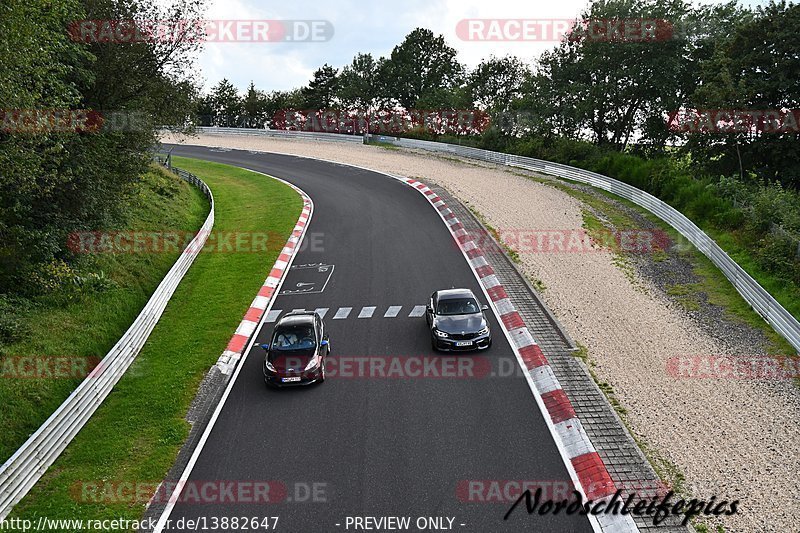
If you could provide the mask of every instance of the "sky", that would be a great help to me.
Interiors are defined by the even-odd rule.
[[[252,81],[258,89],[267,91],[292,89],[306,85],[316,69],[326,63],[338,68],[350,63],[357,53],[368,52],[375,57],[386,56],[415,28],[424,27],[444,36],[449,45],[458,50],[458,59],[471,68],[490,56],[514,55],[530,63],[555,42],[480,42],[462,40],[456,32],[457,23],[463,19],[575,19],[587,4],[588,0],[278,0],[209,0],[206,18],[213,20],[308,20],[327,21],[333,28],[333,37],[325,42],[208,42],[198,56],[196,63],[206,90],[223,78],[227,78],[242,92]],[[768,0],[742,0],[744,5],[760,5]],[[721,0],[695,0],[704,3],[720,3]]]

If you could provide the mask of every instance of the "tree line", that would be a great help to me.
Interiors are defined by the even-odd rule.
[[[103,229],[122,222],[127,205],[135,199],[137,181],[150,163],[150,154],[160,125],[180,123],[191,115],[198,90],[191,63],[199,42],[190,38],[166,42],[155,39],[129,43],[84,42],[70,34],[69,27],[82,20],[180,20],[201,17],[203,8],[201,0],[179,0],[168,6],[154,0],[5,0],[0,7],[0,206],[0,294],[41,291],[52,272],[71,257],[66,238],[72,231]]]
[[[415,29],[386,57],[375,58],[369,53],[358,53],[349,64],[339,68],[326,64],[317,69],[306,86],[288,91],[262,92],[251,83],[244,96],[225,78],[195,102],[199,125],[272,127],[275,114],[285,109],[343,109],[347,110],[406,109],[481,109],[498,118],[479,142],[490,148],[503,148],[526,139],[550,145],[574,141],[589,143],[603,150],[657,157],[669,154],[689,154],[706,174],[752,176],[796,187],[800,182],[799,130],[767,131],[754,127],[745,131],[721,128],[711,133],[701,127],[669,127],[669,118],[680,110],[774,110],[787,119],[800,119],[800,115],[784,113],[799,108],[800,86],[796,81],[800,66],[800,7],[783,1],[756,8],[743,7],[735,2],[695,7],[686,0],[600,0],[591,3],[580,16],[579,20],[658,20],[668,22],[671,30],[657,39],[630,42],[588,38],[579,28],[530,64],[514,56],[487,58],[471,71],[459,61],[456,50],[441,36],[422,28]]]
[[[651,193],[683,212],[703,228],[730,235],[729,244],[745,254],[746,261],[776,287],[786,283],[792,294],[800,295],[800,82],[800,6],[781,1],[750,9],[734,2],[696,7],[686,0],[595,0],[577,17],[584,21],[660,20],[656,40],[592,39],[581,25],[530,64],[515,56],[488,57],[471,70],[459,61],[456,49],[428,29],[416,28],[384,58],[361,52],[341,68],[326,64],[317,69],[306,86],[289,91],[260,92],[252,83],[243,97],[227,79],[196,101],[196,122],[205,126],[274,127],[281,110],[341,110],[364,113],[382,109],[478,109],[493,116],[488,128],[463,134],[411,128],[401,135],[456,143],[564,163],[609,175]]]

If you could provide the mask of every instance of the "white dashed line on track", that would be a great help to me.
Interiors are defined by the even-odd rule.
[[[372,318],[376,308],[375,306],[366,306],[365,308],[364,306],[358,316],[359,319],[368,318]]]
[[[416,305],[409,314],[408,316],[411,317],[419,317],[424,315],[425,313],[426,307],[423,305]]]
[[[339,308],[333,318],[334,320],[339,319],[346,319],[349,315],[352,310],[352,307],[341,307],[343,308]]]
[[[365,306],[361,307],[357,315],[353,315],[354,318],[362,319],[395,318],[405,318],[405,314],[400,315],[404,307],[401,305],[394,305],[385,307],[379,306]],[[330,319],[335,320],[349,319],[354,307],[343,307],[335,308],[321,307],[313,310],[323,319],[328,315],[331,310],[335,309],[335,312]],[[417,305],[415,306],[405,306],[412,308],[407,317],[410,318],[423,317],[427,307],[423,305]],[[273,309],[268,313],[265,322],[274,324],[285,311],[278,309]],[[305,311],[305,309],[293,309],[289,312],[301,311]]]
[[[384,318],[393,318],[397,316],[402,308],[402,306],[390,306],[384,315]]]

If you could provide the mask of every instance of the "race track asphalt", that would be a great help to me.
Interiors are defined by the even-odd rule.
[[[282,288],[314,292],[278,295],[273,310],[329,308],[325,321],[335,361],[366,361],[365,376],[344,367],[322,385],[288,390],[268,390],[262,378],[263,351],[256,344],[267,341],[274,324],[264,324],[188,480],[198,486],[203,482],[235,482],[246,492],[248,481],[269,482],[270,494],[281,500],[273,503],[249,503],[246,493],[234,503],[178,502],[170,516],[173,531],[180,519],[239,517],[279,517],[276,532],[356,531],[346,517],[410,516],[412,532],[419,517],[452,517],[452,530],[470,532],[529,531],[592,531],[586,516],[526,514],[523,503],[506,522],[502,518],[512,503],[463,502],[468,481],[490,481],[530,481],[562,489],[570,483],[567,470],[529,388],[521,372],[508,372],[515,358],[493,314],[488,312],[495,343],[485,352],[451,355],[432,352],[424,317],[408,317],[413,307],[424,304],[435,289],[467,286],[486,304],[474,275],[439,216],[422,195],[403,184],[382,174],[337,164],[286,155],[168,145],[173,154],[229,164],[270,174],[299,186],[316,204],[305,242],[293,265],[334,265],[323,291],[325,274],[314,268],[292,268]],[[371,361],[417,362],[438,368],[457,359],[472,371],[458,377],[391,375],[369,366]],[[348,318],[333,320],[334,313],[341,307],[353,307]],[[363,307],[376,307],[372,318],[357,318]],[[403,306],[395,318],[383,317],[389,306]]]

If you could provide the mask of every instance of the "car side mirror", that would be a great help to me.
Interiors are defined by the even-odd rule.
[[[483,304],[482,306],[481,304],[481,309],[484,311],[489,310],[489,306],[487,304]]]
[[[320,343],[320,346],[327,346],[329,345],[329,341],[327,339],[323,339]]]
[[[426,311],[430,313],[432,312],[432,307],[429,305],[426,306]]]
[[[269,343],[265,343],[260,345],[260,347],[266,351],[269,351],[270,347],[270,344]]]

